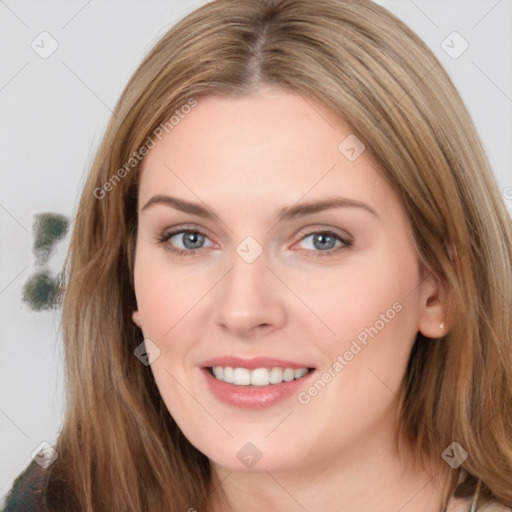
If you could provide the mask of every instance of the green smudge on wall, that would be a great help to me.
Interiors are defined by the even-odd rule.
[[[37,311],[48,310],[52,308],[59,285],[58,279],[51,276],[48,270],[43,270],[32,275],[23,286],[23,300],[30,305],[33,310]]]
[[[33,227],[34,235],[33,250],[36,260],[36,265],[39,270],[32,275],[25,283],[23,287],[23,300],[33,311],[51,310],[55,304],[55,300],[60,284],[59,276],[53,276],[47,267],[50,259],[56,249],[56,244],[66,236],[69,222],[68,218],[63,215],[55,213],[43,213],[35,216]]]
[[[50,213],[44,213],[35,216],[34,227],[33,227],[35,235],[33,248],[36,256],[40,263],[45,263],[48,259],[54,245],[66,235],[67,231],[68,221],[66,217],[60,214]]]

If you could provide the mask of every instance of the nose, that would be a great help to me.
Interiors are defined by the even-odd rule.
[[[215,308],[215,321],[223,329],[232,333],[234,337],[248,339],[258,335],[267,334],[283,326],[286,318],[285,304],[286,294],[286,289],[267,266],[267,260],[264,253],[251,263],[247,262],[235,252],[231,269],[219,284]]]

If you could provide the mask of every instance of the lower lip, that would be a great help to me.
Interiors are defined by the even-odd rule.
[[[218,380],[210,374],[208,368],[200,368],[205,377],[208,387],[215,397],[227,404],[235,407],[247,409],[261,409],[269,407],[283,401],[293,395],[297,395],[300,390],[304,389],[311,377],[315,374],[315,370],[310,371],[309,373],[299,379],[295,379],[289,382],[283,382],[279,384],[272,384],[265,386],[255,386],[251,385],[239,386]]]

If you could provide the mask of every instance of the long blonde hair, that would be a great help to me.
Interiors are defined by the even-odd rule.
[[[512,506],[512,224],[471,118],[448,75],[428,47],[394,15],[367,0],[215,0],[192,12],[166,33],[140,64],[120,97],[87,178],[80,201],[62,280],[63,332],[67,370],[68,402],[63,426],[55,447],[60,457],[46,470],[45,500],[50,510],[132,511],[205,509],[212,492],[213,480],[208,458],[187,441],[164,405],[150,371],[132,353],[144,338],[131,319],[134,298],[133,267],[137,229],[138,155],[161,126],[171,129],[171,115],[207,95],[243,96],[267,83],[314,98],[336,113],[364,143],[403,202],[411,223],[424,275],[435,274],[446,292],[446,303],[453,316],[449,333],[442,339],[426,339],[419,333],[404,377],[399,438],[410,447],[418,464],[430,459],[438,460],[451,442],[458,442],[469,455],[459,468],[445,467],[445,503],[454,492],[469,497],[480,480],[483,497]]]

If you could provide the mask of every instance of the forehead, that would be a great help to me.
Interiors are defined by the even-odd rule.
[[[293,158],[297,154],[308,154],[320,144],[326,149],[330,146],[334,154],[337,150],[336,140],[342,127],[340,121],[322,105],[307,97],[296,93],[275,88],[265,88],[256,93],[241,97],[208,96],[197,100],[197,105],[180,119],[176,118],[177,124],[173,126],[142,163],[143,168],[156,159],[171,156],[171,152],[183,152],[190,148],[194,149],[196,158],[203,156],[222,158],[224,162],[237,159],[241,166],[250,164],[250,157],[265,152],[266,160],[276,160],[277,156]]]
[[[373,195],[376,201],[380,200],[379,196],[390,191],[372,158],[364,151],[356,160],[350,161],[339,147],[351,134],[350,128],[323,105],[306,96],[276,88],[267,88],[243,97],[208,96],[197,100],[197,105],[175,125],[149,153],[142,162],[139,194],[140,204],[156,193],[174,193],[195,201],[200,196],[219,203],[228,199],[233,204],[237,202],[241,208],[263,207],[279,197],[286,204],[294,203],[306,194],[312,197],[333,192],[350,195],[355,199],[362,194],[366,197]]]

